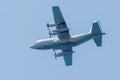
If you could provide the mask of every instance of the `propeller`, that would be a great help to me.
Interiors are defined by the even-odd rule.
[[[51,37],[51,32],[49,27],[49,23],[47,23],[47,30],[48,28],[50,39]]]
[[[49,35],[51,39],[51,33],[49,29]]]
[[[54,48],[53,50],[55,58],[56,60],[57,58],[57,56]]]
[[[47,25],[47,29],[49,29],[49,23],[47,23],[46,27]]]

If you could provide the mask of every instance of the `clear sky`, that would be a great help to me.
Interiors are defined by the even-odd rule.
[[[120,29],[120,0],[0,0],[0,47],[1,45],[0,54],[0,80],[120,80],[120,35],[119,37]],[[88,32],[94,20],[100,20],[102,28],[103,31],[107,33],[108,34],[103,37],[103,46],[99,48],[94,44],[93,40],[87,42],[73,49],[77,52],[73,55],[73,66],[67,67],[65,65],[62,57],[55,60],[53,51],[52,50],[40,51],[34,50],[29,48],[32,43],[38,39],[47,38],[49,37],[46,25],[47,21],[53,23],[54,21],[52,12],[51,7],[56,5],[59,6],[62,12],[67,24],[69,28],[71,28],[70,34],[73,35],[80,33],[84,33]]]

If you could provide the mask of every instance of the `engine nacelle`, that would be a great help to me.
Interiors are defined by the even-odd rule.
[[[59,33],[53,32],[48,33],[51,35],[57,35]]]
[[[47,27],[54,27],[58,25],[56,24],[51,24],[47,23]]]
[[[68,28],[63,29],[54,30],[51,32],[56,32],[57,33],[67,31],[71,29]]]
[[[55,54],[55,57],[60,57],[64,55],[71,54],[69,53],[74,53],[76,51],[71,51],[73,52],[63,52]]]
[[[47,27],[52,27],[60,25],[65,25],[67,23],[63,22],[60,22],[62,23],[51,24],[47,23]]]

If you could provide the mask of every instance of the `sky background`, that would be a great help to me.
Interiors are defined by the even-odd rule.
[[[0,54],[0,80],[120,80],[120,35],[119,37],[120,29],[120,0],[0,0],[0,47],[1,45]],[[65,67],[64,61],[62,57],[55,60],[53,51],[51,50],[42,51],[41,49],[40,51],[34,50],[29,48],[31,44],[35,42],[36,40],[45,38],[49,38],[48,31],[46,25],[47,21],[53,23],[54,21],[51,7],[56,5],[59,6],[62,12],[67,24],[70,29],[71,27],[70,34],[73,35],[80,33],[84,33],[88,32],[94,20],[100,20],[103,32],[107,32],[107,35],[103,36],[103,46],[98,48],[93,41],[94,40],[91,40],[81,45],[74,48],[73,50],[77,52],[73,55],[73,65],[69,67]]]

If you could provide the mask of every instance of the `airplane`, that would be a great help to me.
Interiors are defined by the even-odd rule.
[[[54,19],[55,24],[51,24],[47,23],[47,27],[49,31],[50,38],[46,39],[42,39],[38,40],[33,44],[30,47],[30,48],[40,50],[44,50],[53,49],[55,58],[60,57],[62,57],[63,55],[64,61],[66,66],[71,66],[72,64],[72,56],[75,51],[74,52],[72,48],[77,46],[89,40],[93,39],[93,40],[98,47],[102,46],[102,35],[104,35],[107,33],[103,33],[101,30],[100,26],[99,21],[97,21],[93,22],[92,26],[89,31],[88,33],[83,34],[79,34],[72,36],[70,36],[69,31],[70,30],[67,26],[63,16],[60,10],[59,6],[53,6],[52,8]],[[55,27],[56,30],[52,30],[51,32],[50,27]],[[56,50],[61,50],[61,52],[60,53],[56,53]],[[57,35],[57,37],[52,37],[52,35]]]

